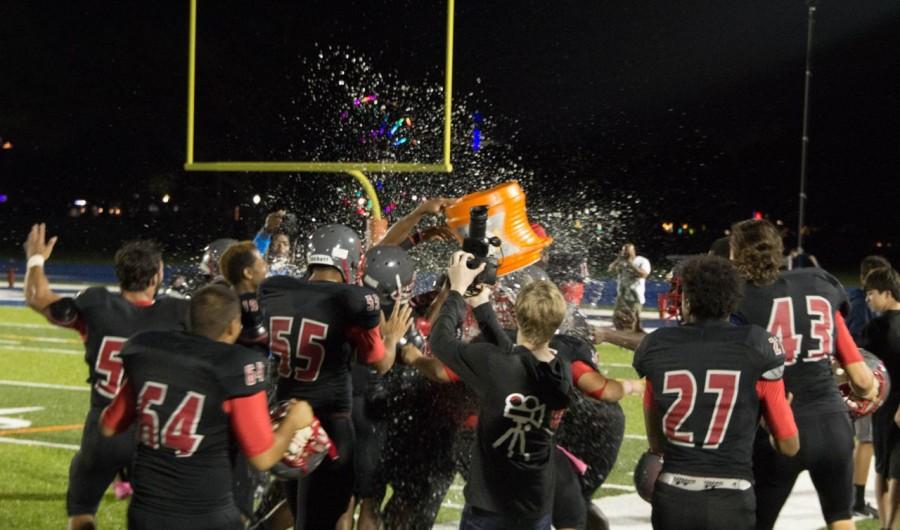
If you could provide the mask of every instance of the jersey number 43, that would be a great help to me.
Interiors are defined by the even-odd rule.
[[[773,300],[767,331],[781,340],[785,354],[785,366],[791,366],[797,362],[798,357],[805,362],[816,362],[826,359],[833,351],[833,341],[834,323],[832,306],[828,299],[820,296],[809,295],[805,297],[805,309],[808,316],[809,324],[808,336],[819,342],[815,347],[807,346],[806,355],[802,356],[804,335],[798,334],[795,325],[795,309],[792,297],[780,297]]]
[[[270,349],[279,356],[279,376],[283,378],[293,378],[298,381],[305,382],[312,382],[317,380],[325,357],[325,348],[324,343],[328,330],[328,324],[305,318],[301,320],[296,342],[291,340],[294,330],[294,317],[270,317]],[[292,363],[292,357],[296,357],[296,363]]]

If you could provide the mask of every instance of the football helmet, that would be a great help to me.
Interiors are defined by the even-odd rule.
[[[307,265],[331,266],[337,269],[342,273],[345,283],[352,284],[357,283],[360,263],[362,256],[362,248],[360,239],[356,232],[346,226],[337,224],[330,224],[317,228],[309,238],[307,245]]]
[[[390,308],[396,303],[407,303],[412,297],[416,276],[415,265],[406,251],[397,246],[376,246],[366,252],[361,269],[363,284],[375,290],[379,296],[383,308]]]
[[[318,418],[314,418],[311,424],[295,432],[286,452],[282,458],[270,470],[273,475],[282,480],[295,480],[311,474],[324,460],[326,456],[335,461],[338,457],[337,449],[326,432],[322,427]],[[270,412],[273,430],[277,430],[281,421],[287,414],[289,402],[280,402]]]
[[[852,416],[856,418],[867,416],[872,414],[883,404],[889,393],[891,384],[888,372],[883,362],[871,352],[860,348],[859,350],[866,364],[871,370],[878,386],[878,394],[875,400],[868,400],[854,395],[848,380],[842,369],[837,372],[836,376],[838,380],[840,392]]]
[[[633,478],[636,490],[640,497],[647,502],[651,502],[652,497],[656,482],[662,470],[663,464],[663,458],[661,455],[647,451],[642,454],[635,467]]]

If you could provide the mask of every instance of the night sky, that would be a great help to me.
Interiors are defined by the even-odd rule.
[[[607,237],[619,240],[639,237],[666,219],[708,226],[708,235],[681,243],[688,250],[701,250],[730,223],[758,211],[796,226],[807,9],[803,1],[634,2],[633,0],[548,2],[457,2],[454,96],[467,97],[495,123],[496,138],[522,157],[520,164],[534,173],[528,201],[540,201],[547,183],[547,199],[560,203],[575,190],[644,198],[629,229]],[[0,253],[15,256],[27,225],[40,218],[85,237],[83,255],[117,237],[134,237],[145,223],[140,219],[67,219],[67,206],[76,195],[97,203],[144,201],[172,189],[188,212],[204,204],[217,213],[183,221],[205,239],[233,204],[276,183],[279,175],[184,173],[188,2],[154,4],[33,1],[0,4],[0,136],[14,148],[0,151],[0,193],[9,197],[0,207]],[[285,114],[302,115],[302,107],[290,103],[304,74],[297,59],[331,45],[357,50],[371,59],[375,68],[413,83],[439,83],[442,76],[444,4],[440,2],[369,2],[334,0],[327,2],[204,0],[199,6],[197,159],[303,159],[297,134],[285,135]],[[815,29],[810,129],[808,221],[813,230],[807,247],[821,259],[845,267],[871,251],[897,256],[900,197],[897,184],[900,159],[900,4],[894,0],[832,1],[819,1]],[[460,193],[473,189],[465,174],[454,174]],[[239,229],[252,231],[263,212],[254,212]]]

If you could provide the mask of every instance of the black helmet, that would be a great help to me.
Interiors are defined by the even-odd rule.
[[[330,266],[336,268],[342,273],[345,283],[356,283],[358,269],[362,256],[362,248],[359,236],[349,227],[337,224],[329,224],[316,229],[310,237],[307,246],[307,266]]]
[[[216,276],[220,275],[219,266],[219,260],[229,246],[238,242],[237,240],[229,238],[220,238],[212,242],[206,246],[199,266],[200,271],[205,274],[211,276]]]
[[[362,268],[363,284],[375,290],[379,295],[382,307],[390,307],[397,302],[408,302],[412,296],[415,283],[415,265],[405,250],[398,246],[386,246],[375,246],[366,253]]]

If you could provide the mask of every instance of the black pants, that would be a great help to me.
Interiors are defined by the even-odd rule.
[[[569,458],[557,447],[554,451],[555,464],[554,469],[555,478],[554,499],[552,513],[552,523],[555,528],[573,528],[580,530],[585,528],[587,516],[587,504],[582,492],[581,481]]]
[[[99,408],[91,408],[86,416],[80,448],[71,461],[69,471],[69,482],[66,499],[68,516],[95,514],[105,492],[114,479],[119,470],[131,466],[136,446],[135,427],[133,426],[123,433],[110,438],[103,437],[99,430],[99,419],[101,411]]]
[[[720,489],[704,491],[688,491],[658,482],[655,486],[652,501],[652,526],[656,530],[751,530],[755,527],[756,510],[757,504],[753,489],[743,490],[730,490]]]
[[[128,530],[244,530],[244,525],[240,518],[240,514],[237,508],[233,506],[226,509],[218,509],[201,515],[180,517],[170,514],[163,514],[137,507],[132,503],[128,511]]]
[[[339,518],[346,510],[353,491],[354,481],[353,447],[354,443],[354,429],[349,413],[345,415],[332,415],[319,418],[322,426],[328,434],[338,450],[339,458],[334,461],[328,458],[311,474],[297,481],[285,482],[286,495],[295,516],[294,530],[333,530]]]
[[[760,429],[755,440],[754,461],[755,490],[759,509],[757,515],[757,529],[773,529],[779,513],[791,491],[800,472],[807,469],[817,492],[824,519],[828,523],[851,518],[851,509],[854,497],[852,488],[854,433],[848,413],[844,411],[820,415],[797,417],[796,421],[799,431],[800,449],[797,455],[789,458],[777,453],[771,445],[766,432]]]

